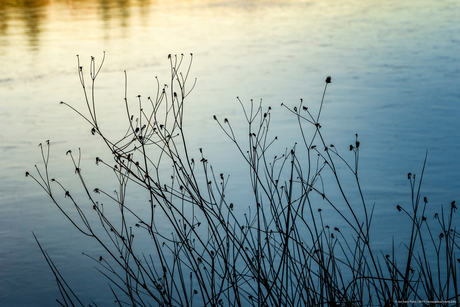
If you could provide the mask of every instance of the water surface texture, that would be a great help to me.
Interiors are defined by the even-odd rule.
[[[97,84],[97,97],[106,130],[116,130],[123,125],[124,69],[128,74],[128,98],[154,95],[157,76],[166,83],[168,79],[168,54],[195,55],[191,74],[199,81],[185,109],[192,149],[204,148],[211,163],[220,171],[232,174],[234,196],[247,172],[236,152],[212,119],[213,115],[236,119],[243,117],[236,96],[245,101],[261,99],[274,110],[274,134],[289,136],[295,125],[280,103],[295,106],[301,97],[313,109],[318,107],[326,76],[332,76],[322,115],[325,134],[344,154],[358,132],[361,143],[360,165],[365,196],[369,204],[376,203],[376,214],[389,223],[396,221],[396,205],[408,205],[410,200],[407,172],[419,173],[427,150],[428,158],[423,193],[434,207],[460,199],[459,124],[460,108],[460,5],[458,1],[418,0],[360,1],[332,0],[248,0],[244,1],[180,0],[10,0],[0,2],[0,306],[51,306],[59,294],[52,275],[32,236],[32,230],[79,294],[103,305],[112,300],[109,294],[101,296],[101,289],[107,289],[107,281],[96,272],[91,275],[93,263],[82,252],[98,254],[98,247],[78,234],[36,185],[23,175],[41,161],[38,143],[51,140],[51,172],[71,185],[75,178],[73,168],[65,151],[82,147],[84,170],[89,177],[88,184],[95,187],[100,181],[93,159],[105,149],[91,135],[85,122],[58,102],[64,101],[81,109],[84,102],[77,73],[77,54],[87,72],[91,55],[100,61],[105,50],[106,59]],[[375,241],[391,243],[391,236],[402,236],[397,222],[391,225],[377,223]]]

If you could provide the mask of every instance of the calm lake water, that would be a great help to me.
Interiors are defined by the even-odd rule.
[[[98,285],[106,286],[107,282],[94,269],[90,259],[81,255],[83,251],[97,254],[99,247],[81,237],[62,216],[37,185],[23,175],[40,163],[39,143],[49,139],[52,143],[51,168],[54,177],[77,186],[72,165],[64,152],[82,147],[84,168],[92,187],[99,183],[93,159],[105,149],[91,135],[84,121],[58,102],[63,101],[80,108],[85,107],[77,73],[77,53],[87,71],[91,55],[100,60],[105,50],[106,60],[97,84],[97,97],[107,116],[104,121],[107,130],[118,128],[122,117],[124,70],[128,72],[130,96],[154,95],[156,75],[166,84],[168,78],[168,54],[195,54],[191,75],[199,80],[186,108],[192,151],[202,147],[216,170],[232,174],[233,193],[236,198],[246,172],[233,147],[212,119],[212,115],[237,119],[243,117],[236,96],[247,102],[253,98],[273,107],[275,116],[274,133],[289,135],[293,120],[279,104],[296,105],[301,97],[312,108],[318,107],[326,76],[333,76],[324,107],[322,124],[330,142],[346,153],[357,132],[361,142],[360,165],[364,194],[369,204],[376,203],[377,228],[376,241],[391,243],[391,236],[403,237],[397,215],[396,205],[409,206],[410,194],[407,172],[419,173],[427,150],[428,156],[423,193],[429,200],[431,214],[454,200],[460,201],[460,122],[460,2],[431,0],[384,1],[364,0],[271,0],[222,1],[202,0],[189,1],[143,0],[12,0],[0,2],[0,283],[0,306],[51,306],[59,295],[52,275],[32,236],[32,230],[78,293],[103,305],[113,300],[110,294],[102,295]]]

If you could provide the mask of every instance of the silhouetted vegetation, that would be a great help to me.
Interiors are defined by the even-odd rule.
[[[279,148],[277,137],[271,135],[270,124],[274,115],[271,108],[251,100],[247,105],[239,100],[247,127],[234,127],[230,119],[214,117],[216,123],[241,154],[247,166],[253,199],[233,203],[226,196],[228,175],[214,170],[205,155],[206,149],[199,149],[199,158],[195,159],[189,151],[183,119],[185,101],[197,82],[189,76],[192,60],[187,63],[182,56],[169,56],[171,77],[169,84],[161,87],[159,81],[157,92],[146,100],[138,95],[138,107],[133,109],[125,95],[127,123],[126,134],[120,139],[109,139],[99,124],[93,86],[101,69],[92,57],[89,74],[90,84],[86,84],[84,69],[79,65],[79,76],[86,98],[87,110],[78,110],[63,102],[88,122],[91,133],[101,138],[114,160],[108,161],[95,157],[97,166],[111,169],[117,181],[116,193],[86,185],[80,163],[80,153],[68,152],[87,199],[79,200],[63,184],[48,173],[50,142],[40,145],[43,163],[33,174],[28,173],[44,190],[62,213],[82,234],[96,240],[106,252],[102,255],[90,255],[110,282],[117,306],[405,306],[458,305],[458,233],[454,225],[455,202],[435,216],[426,217],[427,199],[420,195],[425,164],[419,176],[407,174],[413,202],[394,208],[398,221],[412,225],[408,242],[387,242],[393,253],[386,254],[374,249],[371,229],[374,207],[367,204],[360,186],[358,170],[360,142],[356,134],[350,146],[344,149],[335,146],[323,137],[320,121],[327,88],[331,83],[331,77],[327,77],[318,112],[313,113],[302,100],[295,106],[284,106],[298,124],[299,137],[290,148]],[[71,290],[46,252],[42,250],[55,276],[62,295],[60,304],[70,306],[83,304]],[[247,129],[247,140],[238,140],[236,130]],[[403,244],[406,253],[394,253],[394,244]],[[131,201],[129,184],[136,187],[136,201]],[[353,180],[355,184],[344,187],[343,180]]]

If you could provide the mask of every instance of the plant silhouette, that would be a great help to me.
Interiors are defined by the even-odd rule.
[[[159,80],[156,95],[147,98],[137,97],[138,108],[131,107],[125,94],[127,125],[125,134],[119,139],[109,139],[99,123],[95,97],[95,83],[105,59],[98,65],[92,56],[89,73],[90,81],[88,86],[83,68],[78,61],[78,70],[87,108],[84,112],[64,102],[88,123],[91,133],[100,138],[113,158],[110,163],[96,156],[97,165],[111,170],[118,183],[114,194],[99,188],[88,187],[80,164],[81,152],[67,151],[87,199],[80,202],[63,184],[48,173],[50,142],[40,146],[43,163],[33,174],[26,172],[48,195],[65,217],[83,234],[97,241],[106,253],[90,256],[111,283],[116,306],[394,306],[458,303],[457,268],[458,234],[454,226],[455,201],[448,212],[441,211],[434,226],[424,214],[428,200],[421,201],[421,186],[425,164],[418,182],[414,173],[408,175],[413,202],[407,206],[395,205],[395,213],[412,224],[409,242],[403,242],[405,253],[384,254],[373,249],[371,227],[374,211],[366,202],[361,189],[358,171],[360,143],[356,134],[352,144],[345,150],[351,162],[332,144],[324,138],[320,122],[327,88],[333,80],[327,76],[318,112],[312,113],[303,101],[292,107],[283,105],[298,124],[299,139],[289,148],[277,148],[278,137],[271,136],[272,109],[252,100],[247,105],[238,98],[247,126],[247,140],[238,140],[236,131],[243,127],[234,127],[228,118],[212,117],[239,152],[249,171],[252,199],[242,204],[226,199],[228,175],[214,171],[203,150],[199,149],[200,159],[195,160],[189,151],[184,124],[184,106],[197,81],[190,76],[193,57],[169,55],[171,77],[168,84],[161,88]],[[69,306],[84,305],[68,284],[42,246],[38,243],[55,276],[62,296],[59,304]],[[128,183],[142,192],[143,204],[132,203]],[[353,193],[344,188],[342,177],[355,181]],[[434,251],[438,259],[428,259],[428,250]],[[117,204],[109,212],[107,203]]]

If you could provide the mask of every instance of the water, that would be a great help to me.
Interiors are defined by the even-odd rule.
[[[32,236],[33,231],[55,261],[72,280],[83,297],[110,299],[88,283],[88,275],[81,273],[92,269],[92,261],[80,255],[82,251],[99,252],[96,245],[81,238],[34,183],[23,176],[40,162],[38,143],[52,140],[52,173],[74,187],[73,170],[65,151],[82,147],[85,170],[89,177],[97,175],[92,159],[104,150],[91,136],[85,122],[57,103],[62,100],[80,108],[85,107],[77,75],[77,53],[87,72],[90,55],[100,60],[105,50],[106,60],[97,85],[97,97],[102,109],[107,111],[104,121],[107,130],[118,129],[124,93],[124,69],[129,73],[129,97],[154,95],[156,76],[165,81],[168,77],[167,54],[194,53],[192,76],[199,80],[186,108],[192,149],[203,147],[216,169],[232,174],[233,190],[239,189],[238,171],[245,172],[231,145],[217,128],[212,115],[237,119],[242,117],[236,96],[247,102],[253,98],[273,107],[279,121],[274,132],[286,135],[293,126],[280,104],[295,105],[301,97],[313,108],[318,106],[326,76],[333,75],[322,116],[325,134],[344,154],[358,132],[362,146],[360,165],[365,196],[369,204],[376,203],[377,213],[393,222],[396,205],[408,205],[410,199],[407,172],[419,173],[427,150],[428,159],[423,192],[433,206],[459,200],[460,166],[456,158],[459,151],[460,79],[460,4],[456,1],[297,1],[152,1],[146,0],[102,1],[2,1],[0,5],[0,124],[0,241],[0,305],[5,306],[48,306],[59,296],[53,278]],[[376,225],[383,242],[399,231],[396,227],[391,234],[386,225]],[[93,273],[90,279],[104,284],[104,279]]]

